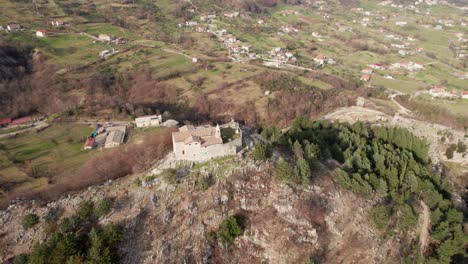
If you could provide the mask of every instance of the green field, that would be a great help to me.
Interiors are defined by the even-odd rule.
[[[0,185],[5,186],[1,191],[7,191],[17,189],[43,187],[47,182],[47,177],[58,175],[66,172],[78,167],[90,158],[100,153],[95,151],[84,151],[82,140],[93,131],[94,127],[83,125],[62,125],[56,124],[40,132],[31,132],[19,135],[13,138],[5,138],[0,140]]]

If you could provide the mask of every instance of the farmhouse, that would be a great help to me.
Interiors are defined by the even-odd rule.
[[[462,98],[464,99],[468,99],[468,91],[463,91],[462,94]]]
[[[9,32],[15,32],[21,30],[21,26],[17,23],[11,23],[6,26],[6,27]]]
[[[162,123],[162,115],[146,115],[148,116],[143,116],[135,118],[135,123],[137,127],[143,127],[160,126]]]
[[[97,145],[95,144],[96,138],[94,137],[89,137],[91,138],[87,138],[86,141],[84,145],[84,149],[87,150],[92,149]]]
[[[53,20],[49,20],[49,24],[55,27],[63,26],[64,25],[64,21],[59,19],[51,19]]]
[[[242,132],[237,122],[232,121],[221,126],[213,127],[209,125],[196,127],[189,125],[180,127],[178,132],[173,132],[172,135],[174,155],[176,159],[195,161],[200,162],[209,160],[216,157],[236,154],[242,148]]]
[[[362,76],[361,74],[360,80],[366,82],[370,81],[371,79],[371,75],[367,74],[363,74]]]
[[[36,36],[39,37],[46,37],[47,35],[47,31],[45,30],[37,30],[36,32]]]
[[[0,122],[0,127],[7,126],[12,122],[11,118],[3,118],[5,119],[1,119]]]
[[[112,37],[110,35],[106,34],[99,34],[98,37],[99,40],[102,41],[106,41],[108,42],[112,40]]]
[[[29,116],[25,117],[24,117],[12,120],[10,124],[13,125],[20,125],[29,123],[33,122],[33,118]]]

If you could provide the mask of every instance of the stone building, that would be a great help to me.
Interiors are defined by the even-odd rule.
[[[216,157],[231,155],[235,155],[242,147],[242,132],[237,122],[232,121],[221,126],[218,125],[215,127],[209,125],[196,127],[189,125],[180,127],[178,132],[173,132],[172,136],[173,142],[173,150],[176,159],[200,162],[206,161]]]
[[[143,127],[160,126],[162,123],[162,115],[146,115],[148,116],[143,116],[135,118],[135,123],[137,127]]]

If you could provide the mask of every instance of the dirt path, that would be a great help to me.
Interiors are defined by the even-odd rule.
[[[421,255],[424,251],[427,246],[428,242],[429,235],[430,221],[430,210],[428,206],[422,201],[420,201],[420,203],[423,208],[422,217],[422,221],[420,233],[419,235],[420,247]]]

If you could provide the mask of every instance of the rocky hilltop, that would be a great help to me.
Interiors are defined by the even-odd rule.
[[[218,178],[212,186],[205,190],[200,189],[196,179],[206,172],[221,165],[212,163],[201,168],[202,174],[194,177],[183,177],[172,183],[165,180],[153,180],[136,187],[132,182],[143,175],[133,175],[71,195],[45,205],[40,205],[33,202],[17,202],[4,211],[0,212],[1,261],[6,262],[15,255],[27,252],[32,248],[34,242],[45,239],[48,219],[62,219],[71,215],[78,207],[81,202],[89,200],[96,201],[105,197],[116,198],[111,213],[99,219],[100,224],[111,222],[123,224],[125,237],[118,247],[118,253],[123,263],[301,263],[310,260],[322,261],[326,263],[369,263],[398,262],[399,243],[393,240],[381,241],[377,232],[368,221],[367,216],[371,203],[355,196],[352,192],[337,187],[326,172],[311,185],[304,187],[293,187],[275,182],[271,164],[254,162],[248,159],[239,161],[244,169]],[[224,218],[235,214],[244,229],[243,234],[228,247],[217,241],[215,236]],[[21,228],[21,219],[28,213],[35,213],[41,218],[40,223],[27,231]],[[60,212],[58,217],[53,216]]]

